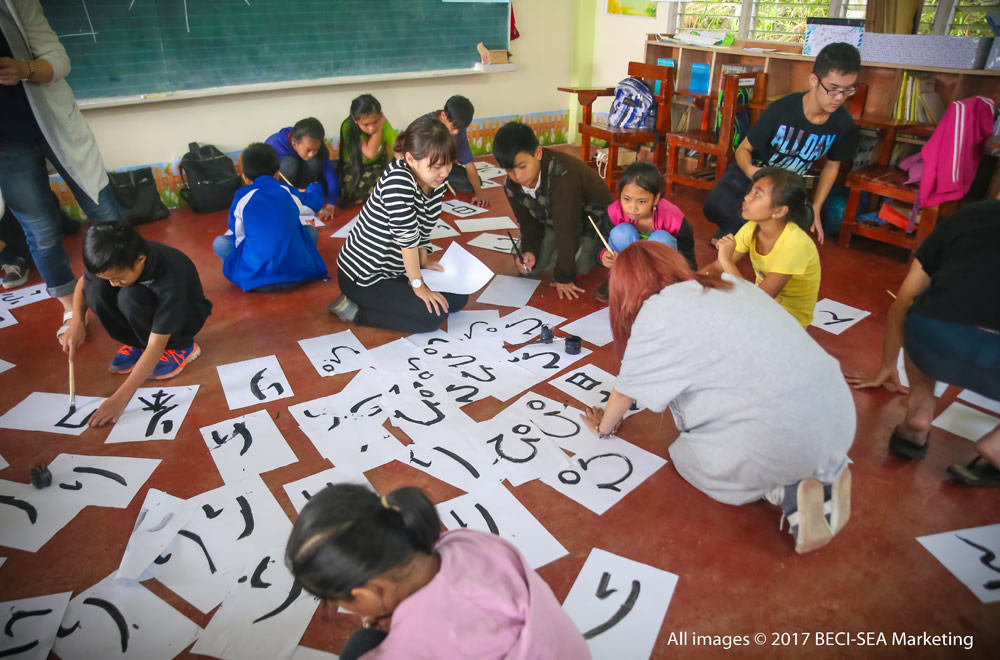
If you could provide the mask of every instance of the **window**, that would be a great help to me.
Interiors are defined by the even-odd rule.
[[[990,9],[997,9],[1000,4],[1000,0],[957,0],[954,5],[954,13],[947,34],[954,36],[966,36],[989,37],[994,35],[986,19],[987,13]]]
[[[790,2],[778,0],[754,0],[752,27],[748,36],[752,40],[799,42],[804,41],[806,29],[806,19],[812,17],[829,17],[829,0],[807,0],[796,2]]]
[[[864,18],[867,0],[746,0],[742,2],[709,2],[700,0],[684,2],[677,14],[677,30],[721,30],[736,33],[738,38],[754,40],[800,42],[804,40],[807,17],[831,17]]]
[[[684,2],[677,16],[677,30],[712,30],[738,32],[742,5],[742,2],[711,2],[700,0]]]

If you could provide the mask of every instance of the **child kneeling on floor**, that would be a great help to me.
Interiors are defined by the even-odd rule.
[[[175,248],[153,241],[146,241],[130,224],[115,221],[93,225],[84,237],[82,258],[87,272],[78,280],[73,296],[73,315],[63,339],[63,348],[72,363],[79,346],[87,339],[86,318],[88,309],[94,312],[111,338],[123,344],[109,366],[111,373],[130,374],[124,383],[94,412],[89,421],[89,426],[100,426],[117,420],[136,391],[149,377],[159,380],[173,377],[201,354],[194,337],[201,330],[212,309],[212,303],[206,299],[195,265],[187,256]]]
[[[366,487],[353,484],[331,485],[312,497],[300,513],[287,544],[286,561],[297,583],[313,595],[362,616],[365,627],[352,634],[340,655],[341,660],[403,658],[583,660],[591,657],[585,641],[548,586],[510,542],[487,532],[463,529],[440,533],[441,524],[434,506],[422,489],[403,487],[380,497]],[[378,623],[391,620],[389,633],[379,630]]]
[[[223,272],[228,279],[245,291],[272,292],[294,288],[309,280],[324,280],[329,278],[326,266],[316,247],[318,233],[315,227],[302,223],[303,219],[310,218],[324,206],[323,193],[319,183],[310,183],[305,193],[278,182],[279,154],[269,145],[254,142],[243,151],[243,181],[248,184],[236,192],[229,214],[229,228],[226,234],[215,239],[212,245],[216,255],[223,259]]]

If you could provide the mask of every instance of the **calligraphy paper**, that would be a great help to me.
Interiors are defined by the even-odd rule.
[[[18,322],[13,313],[9,311],[4,307],[0,305],[0,329],[8,327],[17,324]]]
[[[338,660],[338,656],[331,653],[317,650],[302,646],[298,646],[289,660]]]
[[[359,217],[355,216],[341,227],[335,232],[330,236],[333,238],[347,238],[349,234],[354,227],[358,223],[358,218]]]
[[[436,505],[439,517],[448,529],[468,528],[493,533],[510,542],[523,554],[531,567],[536,569],[568,554],[567,550],[558,541],[504,485],[498,485],[480,492],[463,495]]]
[[[497,230],[506,229],[517,229],[518,225],[510,218],[506,216],[464,219],[455,220],[455,224],[462,233],[468,233]]]
[[[823,299],[816,303],[813,315],[813,319],[810,325],[834,334],[838,336],[871,313],[828,299]]]
[[[465,245],[508,254],[513,251],[513,244],[510,238],[505,235],[486,233],[482,233],[467,242]]]
[[[905,364],[904,350],[901,348],[898,354],[897,363],[897,371],[899,376],[900,384],[904,387],[909,387],[907,373],[906,375]],[[934,396],[938,398],[946,391],[948,384],[943,382],[936,382],[934,389]]]
[[[493,188],[497,188],[502,187],[500,183],[487,179],[481,179],[481,189],[485,190]]]
[[[98,397],[76,396],[76,410],[70,415],[69,408],[69,395],[43,392],[34,392],[0,417],[0,427],[14,430],[41,431],[78,436],[88,428],[87,423],[91,416],[106,399]]]
[[[499,312],[495,310],[464,310],[449,314],[447,325],[447,334],[456,339],[486,338],[491,336],[496,337],[498,331],[496,327],[499,321]]]
[[[543,380],[539,376],[514,364],[506,362],[482,362],[473,366],[466,366],[441,371],[437,377],[445,386],[446,393],[460,406],[491,396],[500,401],[506,401]]]
[[[945,409],[937,418],[933,420],[932,425],[972,441],[977,441],[1000,424],[1000,419],[955,401]]]
[[[442,212],[461,217],[466,217],[486,212],[486,209],[457,199],[446,200],[442,204]]]
[[[45,660],[54,642],[72,593],[65,592],[55,594],[8,601],[0,603],[0,627],[4,632],[0,637],[0,657],[15,657],[19,660]]]
[[[606,407],[615,383],[616,377],[592,364],[584,364],[576,366],[550,381],[550,384],[589,407]],[[642,410],[634,402],[625,414],[626,418]]]
[[[0,458],[0,470],[7,467],[9,464],[1,455]]]
[[[677,575],[593,547],[562,607],[582,632],[594,660],[625,658],[639,660],[650,657],[678,581]]]
[[[14,364],[1,359],[0,360],[0,374],[14,367]]]
[[[496,275],[487,287],[479,296],[477,300],[480,303],[520,308],[526,306],[540,283],[538,280],[500,275]]]
[[[95,456],[68,454],[59,454],[48,466],[53,478],[53,486],[38,492],[37,498],[70,499],[76,504],[86,506],[100,506],[118,508],[127,508],[138,490],[145,484],[162,459],[109,456]]]
[[[426,444],[416,443],[406,446],[407,456],[401,459],[402,462],[466,492],[476,492],[499,484],[504,478],[503,474],[490,463],[492,459],[472,443],[457,435],[422,438]]]
[[[488,180],[505,175],[507,173],[503,169],[484,163],[482,167],[478,167],[480,163],[477,162],[477,172],[484,183]]]
[[[43,283],[28,287],[24,287],[11,291],[0,293],[0,306],[8,310],[14,309],[28,305],[50,297],[47,292],[47,285]]]
[[[582,411],[534,392],[528,392],[504,411],[504,413],[519,414],[530,420],[541,436],[549,439],[562,448],[575,454],[590,452],[598,445],[600,438],[590,431],[582,419]]]
[[[969,390],[962,390],[959,394],[957,398],[978,407],[983,408],[999,415],[1000,415],[1000,401],[993,400]]]
[[[294,396],[291,388],[275,355],[217,366],[217,369],[229,407],[233,410],[279,399]]]
[[[560,329],[568,335],[575,335],[588,342],[597,346],[603,346],[613,341],[610,321],[609,308],[605,307],[566,325]]]
[[[424,282],[431,290],[439,292],[448,292],[460,294],[470,294],[476,292],[490,280],[494,274],[487,266],[457,243],[452,243],[438,262],[444,271],[421,269]]]
[[[528,341],[538,336],[542,325],[547,325],[553,329],[565,320],[565,318],[530,306],[526,306],[522,308],[504,316],[500,319],[500,331],[503,341],[513,344]]]
[[[585,357],[591,353],[590,349],[582,348],[578,354],[572,355],[565,353],[564,341],[556,341],[549,344],[531,344],[516,349],[511,352],[511,362],[533,373],[544,380],[558,373],[575,362]]]
[[[139,388],[129,402],[105,441],[107,444],[127,442],[158,440],[174,440],[199,388],[199,384],[191,386]]]
[[[39,491],[29,484],[0,480],[0,545],[35,553],[77,515],[86,506],[67,498],[39,498]]]
[[[326,487],[343,483],[365,486],[374,492],[374,489],[361,471],[351,466],[337,466],[284,485],[284,489],[296,511],[300,512],[310,499]]]
[[[63,618],[60,635],[54,646],[55,653],[63,660],[123,659],[128,660],[170,660],[182,652],[201,632],[198,626],[142,585],[134,581],[118,580],[111,574],[96,585],[81,593],[71,600]]]
[[[384,428],[381,422],[363,419],[344,419],[331,428],[301,427],[304,432],[322,456],[338,467],[352,468],[364,472],[400,458],[404,453],[404,447],[395,436]]]
[[[321,377],[332,376],[357,370],[367,365],[366,354],[367,350],[354,335],[350,329],[345,331],[308,339],[299,340],[299,345]]]
[[[249,474],[258,474],[291,464],[298,460],[279,431],[267,410],[261,410],[250,414],[201,428],[201,433],[224,482],[228,484],[239,482]]]
[[[117,579],[137,580],[173,541],[177,534],[188,522],[193,510],[193,503],[175,497],[157,489],[149,488],[116,574]]]
[[[428,236],[428,240],[436,240],[454,237],[461,235],[455,229],[443,220],[439,219],[435,225],[431,230]]]
[[[916,540],[984,603],[1000,602],[1000,563],[995,559],[1000,553],[1000,523],[985,526],[919,537]]]
[[[477,426],[473,438],[481,446],[482,450],[493,458],[493,463],[515,487],[549,474],[557,474],[572,467],[566,454],[539,430],[535,423],[517,411],[505,412]]]

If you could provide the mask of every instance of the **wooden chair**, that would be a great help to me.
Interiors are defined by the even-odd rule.
[[[600,96],[614,96],[615,88],[558,88],[562,90],[576,93],[583,108],[583,119],[577,127],[582,136],[581,159],[596,169],[596,162],[592,155],[591,138],[608,142],[608,165],[606,179],[611,193],[616,193],[617,183],[622,171],[618,164],[620,146],[629,145],[636,147],[643,143],[655,143],[656,163],[662,169],[666,166],[666,134],[670,131],[671,107],[674,88],[674,68],[630,61],[627,75],[642,79],[654,90],[658,80],[660,91],[654,97],[656,105],[656,125],[651,129],[638,128],[630,129],[615,127],[593,119],[592,103]]]
[[[703,189],[711,189],[724,171],[734,150],[733,137],[737,115],[742,112],[751,112],[751,121],[756,119],[760,111],[753,109],[751,102],[766,99],[767,73],[735,73],[724,76],[721,87],[723,91],[721,115],[721,129],[717,137],[715,130],[695,130],[668,134],[667,141],[666,193],[672,195],[674,183],[680,183]],[[689,173],[682,173],[679,167],[679,155],[682,148],[699,152],[699,169]],[[744,88],[752,88],[751,97],[744,103],[739,103],[739,91]],[[715,167],[704,169],[704,157],[715,156]]]

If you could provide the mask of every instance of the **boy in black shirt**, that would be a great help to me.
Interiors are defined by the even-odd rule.
[[[89,426],[100,426],[117,420],[136,391],[148,377],[160,380],[176,376],[189,362],[200,356],[200,349],[193,339],[211,313],[212,303],[205,298],[199,276],[193,263],[186,255],[172,247],[143,239],[131,225],[123,222],[110,222],[92,226],[84,238],[83,259],[87,272],[78,281],[73,297],[73,318],[63,340],[63,348],[72,363],[77,349],[86,339],[86,317],[88,308],[93,311],[112,338],[124,344],[110,364],[112,373],[130,374],[124,383],[94,412],[89,421]]]
[[[736,151],[733,160],[706,199],[703,211],[707,219],[720,227],[712,242],[728,234],[735,234],[743,223],[740,213],[742,201],[751,188],[751,177],[762,167],[777,166],[804,176],[814,162],[824,156],[828,158],[813,188],[814,230],[819,241],[823,242],[821,208],[838,174],[841,162],[853,160],[855,149],[855,128],[853,120],[844,106],[855,92],[860,63],[860,55],[857,49],[847,43],[834,43],[823,48],[815,60],[809,91],[790,94],[767,106]]]

